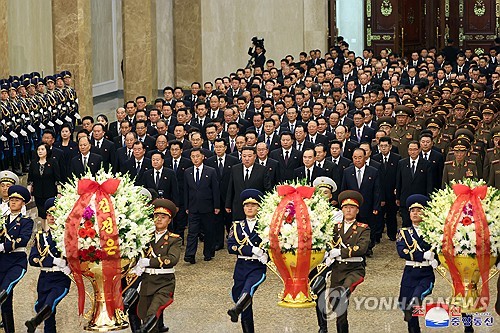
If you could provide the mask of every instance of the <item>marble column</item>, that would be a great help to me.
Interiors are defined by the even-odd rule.
[[[201,82],[202,78],[202,30],[201,7],[201,0],[174,0],[173,8],[174,28],[174,44],[176,77],[176,85],[186,88],[188,88],[193,81],[197,81]],[[224,48],[220,45],[213,45],[214,48]],[[226,21],[228,18],[224,18]],[[212,81],[214,78],[210,78]]]
[[[125,100],[134,100],[137,96],[142,95],[146,96],[148,101],[154,101],[158,94],[158,77],[156,33],[156,0],[122,0],[123,36],[123,63],[124,85],[124,96]]]
[[[7,6],[8,0],[0,0],[0,31],[2,32],[0,35],[0,78],[7,78],[9,74],[9,59],[8,36],[8,8]]]
[[[73,84],[78,96],[80,113],[82,116],[87,115],[93,115],[92,71],[91,23],[91,12],[90,1],[84,0],[75,0],[71,1],[63,0],[52,0],[53,44],[54,51],[53,54],[55,71],[69,70],[73,76]]]

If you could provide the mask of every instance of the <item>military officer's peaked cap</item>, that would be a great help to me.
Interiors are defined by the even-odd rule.
[[[398,116],[404,115],[405,116],[412,116],[413,114],[413,113],[412,109],[404,105],[397,105],[395,109],[395,115]]]
[[[72,75],[70,71],[66,70],[63,71],[59,74],[63,77],[61,78],[72,77]]]
[[[383,116],[385,117],[380,117],[377,122],[377,123],[379,129],[381,126],[388,126],[393,127],[395,124],[395,119],[389,116]]]
[[[437,117],[431,117],[426,120],[425,123],[426,128],[433,127],[437,128],[441,128],[443,127],[443,123],[441,119]]]
[[[154,214],[165,214],[171,217],[172,218],[174,218],[177,212],[177,208],[173,202],[167,199],[157,199],[152,202],[154,209]]]
[[[18,198],[22,200],[26,203],[30,202],[31,197],[30,193],[26,187],[19,185],[12,185],[8,190],[8,194],[9,198]]]
[[[0,172],[0,183],[5,182],[13,184],[11,185],[15,185],[19,184],[19,177],[14,173],[10,171],[6,170]]]
[[[355,206],[359,208],[363,203],[363,196],[359,192],[352,190],[347,190],[342,192],[341,192],[338,197],[339,202],[341,203],[341,207],[345,206],[346,205],[351,205]]]
[[[260,204],[261,199],[262,201],[263,194],[262,192],[256,189],[246,189],[241,192],[240,197],[241,200],[243,204],[244,205],[248,203]]]
[[[329,189],[332,193],[336,191],[337,190],[337,186],[335,182],[330,178],[325,176],[321,176],[316,178],[313,183],[313,186],[317,188],[320,188],[324,187]]]
[[[413,208],[419,208],[423,209],[426,207],[429,200],[430,199],[426,196],[421,194],[412,194],[407,198],[406,205],[410,211]]]
[[[471,146],[470,142],[466,139],[460,138],[453,140],[451,144],[452,149],[456,151],[468,151],[471,147]]]
[[[496,137],[500,137],[500,126],[497,126],[493,128],[490,133],[492,138]]]
[[[55,77],[51,75],[49,75],[45,77],[44,79],[46,86],[48,82],[52,82],[55,83]]]

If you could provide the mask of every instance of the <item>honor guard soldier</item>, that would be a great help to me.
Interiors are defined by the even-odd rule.
[[[172,303],[175,289],[175,266],[178,262],[181,252],[181,239],[178,235],[168,231],[168,226],[175,216],[177,209],[174,203],[167,199],[157,199],[153,201],[154,211],[154,220],[156,229],[144,258],[141,258],[134,269],[135,273],[140,276],[144,273],[142,280],[139,294],[138,315],[142,319],[143,323],[138,332],[140,333],[159,332],[158,324],[158,320],[163,310]]]
[[[24,205],[30,201],[31,197],[30,193],[25,187],[18,185],[14,185],[8,188],[10,214],[4,217],[4,223],[0,238],[0,300],[4,329],[6,333],[14,332],[13,299],[13,289],[26,273],[28,261],[26,251],[26,247],[31,238],[33,230],[34,223],[32,219],[24,216],[21,212]]]
[[[318,296],[316,303],[316,312],[319,329],[318,333],[328,333],[327,318],[324,312],[326,308],[326,296],[324,292],[326,289],[328,276],[330,273],[330,268],[324,269],[319,275],[316,268],[309,273],[309,278],[315,280],[311,280],[311,289],[314,294]],[[322,177],[318,177],[314,180],[313,185],[323,196],[327,198],[330,203],[333,201],[333,194],[337,189],[337,185],[331,178],[323,176]],[[338,213],[333,219],[336,221],[342,221],[343,216],[341,211],[337,211]]]
[[[19,185],[19,179],[17,175],[10,171],[6,170],[0,172],[0,192],[2,199],[0,206],[0,210],[1,216],[5,217],[6,215],[10,214],[8,189],[13,185]],[[26,213],[26,206],[23,206],[21,212],[24,216]]]
[[[55,210],[55,198],[48,198],[44,205],[48,215],[44,223],[42,221],[42,229],[35,234],[35,243],[31,249],[29,260],[31,266],[37,267],[41,267],[37,285],[37,292],[38,296],[35,305],[35,310],[37,313],[33,318],[25,322],[28,333],[34,333],[37,327],[44,321],[44,333],[52,333],[56,332],[56,307],[63,298],[68,294],[71,282],[68,276],[71,272],[66,261],[58,250],[55,242],[52,237],[50,228],[54,226],[55,220],[53,213]]]
[[[268,257],[264,250],[259,247],[262,241],[256,231],[257,215],[263,194],[259,191],[255,189],[246,189],[241,192],[240,197],[244,207],[245,220],[238,221],[234,221],[228,237],[228,253],[238,255],[233,276],[234,284],[232,290],[232,299],[237,304],[227,312],[230,317],[232,322],[237,322],[241,313],[241,322],[243,333],[255,333],[254,326],[252,306],[252,298],[258,286],[265,280]]]
[[[328,252],[329,261],[334,260],[331,266],[331,288],[338,291],[337,296],[332,299],[332,309],[337,315],[336,324],[338,333],[347,333],[349,329],[347,314],[348,299],[356,287],[364,281],[365,271],[365,256],[368,250],[370,243],[370,229],[368,225],[356,221],[356,216],[359,212],[359,208],[363,203],[363,197],[359,192],[351,190],[347,190],[340,193],[338,198],[340,203],[343,215],[343,221],[335,227],[333,235],[333,249]]]
[[[417,137],[415,128],[408,126],[409,119],[413,116],[413,111],[408,106],[400,105],[395,108],[396,126],[393,127],[389,136],[394,139],[394,138],[399,140],[398,148],[401,156],[404,158],[408,157],[407,147],[409,142],[415,140]]]
[[[422,239],[419,229],[419,225],[422,220],[422,212],[430,198],[420,194],[413,194],[408,197],[406,205],[409,209],[412,226],[400,229],[397,238],[397,250],[400,257],[406,260],[406,264],[404,270],[401,282],[399,298],[399,302],[404,314],[404,319],[407,323],[409,333],[420,333],[419,321],[417,316],[413,316],[413,307],[422,305],[423,298],[431,293],[435,282],[435,277],[433,267],[437,267],[438,263],[434,256],[430,246]]]
[[[464,178],[478,178],[477,168],[473,161],[466,161],[466,156],[470,148],[470,143],[466,139],[460,138],[461,139],[456,139],[452,142],[451,146],[454,153],[454,160],[445,162],[444,171],[443,169],[442,188],[444,188],[453,180],[458,181]]]

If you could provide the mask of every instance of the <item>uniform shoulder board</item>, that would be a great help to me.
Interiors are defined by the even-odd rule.
[[[409,229],[408,227],[403,227],[399,229],[401,230],[400,231],[410,230]]]
[[[489,148],[488,147],[487,152],[494,152],[495,151],[495,147],[491,148]]]
[[[169,233],[169,237],[178,238],[180,237],[180,235],[173,233]]]
[[[244,223],[244,220],[235,220],[234,223],[239,224]]]
[[[500,163],[500,159],[496,160],[495,160],[491,162],[492,166],[494,164],[496,164]]]
[[[449,142],[450,140],[451,139],[447,136],[442,136],[441,140],[442,139],[444,141]]]
[[[476,155],[477,157],[478,153],[479,152],[474,151],[471,151],[470,154],[472,155]]]
[[[400,142],[400,139],[398,138],[391,138],[391,140],[396,142]]]
[[[448,165],[453,164],[453,161],[447,161],[446,160],[445,165]]]
[[[364,223],[358,222],[356,222],[356,225],[359,227],[368,228],[368,225]]]
[[[476,161],[472,160],[466,162],[469,164],[471,164],[475,165],[476,163]]]
[[[416,129],[417,126],[414,124],[408,124],[408,127],[411,128]]]

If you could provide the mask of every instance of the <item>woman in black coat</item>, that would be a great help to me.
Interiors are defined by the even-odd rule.
[[[40,143],[37,148],[37,157],[34,158],[29,168],[28,179],[29,188],[35,200],[38,211],[38,216],[44,220],[46,217],[46,212],[44,207],[45,201],[49,198],[57,196],[58,192],[57,185],[60,180],[60,174],[58,162],[50,157],[50,147],[46,144]]]
[[[70,163],[73,157],[77,156],[78,152],[78,145],[72,140],[73,132],[72,128],[70,124],[66,123],[61,126],[60,134],[61,140],[54,143],[54,147],[63,150],[63,161],[58,161],[60,169],[60,182],[62,183],[66,182],[69,174],[68,171]]]

